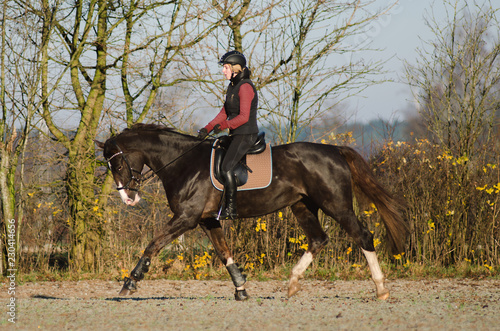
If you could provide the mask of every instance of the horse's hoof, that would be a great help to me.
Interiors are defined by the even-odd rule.
[[[137,290],[137,286],[136,281],[131,278],[127,277],[125,277],[124,280],[124,284],[120,292],[119,293],[120,296],[124,296],[129,295],[133,293]]]
[[[301,288],[301,286],[297,279],[292,281],[291,280],[288,289],[288,296],[289,298],[296,294]]]
[[[235,300],[238,301],[245,301],[249,299],[249,297],[246,291],[246,290],[242,289],[244,290],[235,290]]]
[[[133,292],[126,288],[127,287],[122,287],[121,291],[119,292],[119,296],[127,296],[132,294]]]
[[[383,290],[379,292],[377,292],[377,298],[380,300],[384,300],[388,299],[390,295],[390,291],[386,289]]]

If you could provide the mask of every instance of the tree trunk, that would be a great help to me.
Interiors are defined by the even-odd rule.
[[[6,238],[9,238],[7,230],[7,225],[10,224],[10,220],[15,219],[15,200],[14,179],[11,166],[11,158],[7,150],[2,148],[0,160],[0,186],[1,198],[2,224],[2,237],[0,246],[1,250],[0,253],[2,257],[0,265],[0,270],[1,274],[5,274],[6,270],[10,268],[7,267],[7,259],[6,250],[8,246]],[[18,243],[15,244],[16,261],[17,261]]]
[[[66,186],[71,217],[70,222],[70,226],[72,231],[71,235],[70,264],[75,270],[82,271],[95,271],[96,267],[96,258],[98,255],[98,243],[102,233],[102,229],[99,225],[99,219],[97,211],[94,211],[95,202],[94,185],[93,181],[94,175],[94,166],[87,155],[78,154],[70,157],[67,172],[67,177]]]

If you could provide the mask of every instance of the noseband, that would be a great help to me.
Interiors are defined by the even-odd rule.
[[[130,174],[131,175],[129,180],[126,184],[122,186],[117,188],[118,191],[126,189],[133,191],[138,192],[138,189],[129,187],[132,182],[135,181],[140,187],[141,183],[141,178],[134,177],[134,173],[139,173],[142,178],[142,173],[132,168],[125,154],[116,143],[117,142],[112,141],[119,151],[106,160],[108,164],[109,169],[112,171],[110,161],[114,158],[118,156],[121,156],[125,162],[128,167]]]

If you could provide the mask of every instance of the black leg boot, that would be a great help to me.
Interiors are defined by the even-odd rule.
[[[221,173],[225,180],[224,186],[225,202],[225,207],[221,212],[218,219],[220,220],[229,219],[233,219],[233,220],[237,218],[236,205],[236,195],[237,189],[236,180],[232,171],[227,172]]]

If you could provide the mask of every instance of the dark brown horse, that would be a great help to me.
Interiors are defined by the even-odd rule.
[[[388,243],[395,253],[402,252],[409,229],[401,214],[402,204],[392,197],[375,179],[367,164],[359,154],[349,147],[336,146],[303,142],[299,142],[273,147],[272,182],[266,189],[237,192],[237,209],[241,218],[255,217],[271,213],[289,206],[308,238],[308,249],[294,267],[290,276],[288,295],[292,296],[300,289],[299,280],[313,259],[329,240],[318,220],[319,209],[339,223],[361,248],[367,260],[379,299],[389,298],[389,292],[384,286],[384,279],[375,252],[372,234],[357,218],[353,210],[353,190],[361,192],[375,204],[386,226]],[[179,133],[173,130],[155,125],[137,124],[104,142],[96,142],[103,152],[111,170],[123,202],[132,206],[140,200],[138,192],[142,177],[142,170],[145,164],[161,179],[174,217],[167,221],[162,231],[149,243],[137,265],[126,280],[120,294],[125,295],[136,290],[136,283],[141,280],[149,269],[151,258],[159,253],[161,249],[188,230],[200,226],[210,238],[217,253],[229,271],[236,289],[235,296],[238,301],[248,297],[244,288],[245,279],[234,262],[224,236],[220,222],[213,217],[217,210],[222,193],[212,186],[209,173],[209,163],[213,139],[202,141],[195,137]]]

